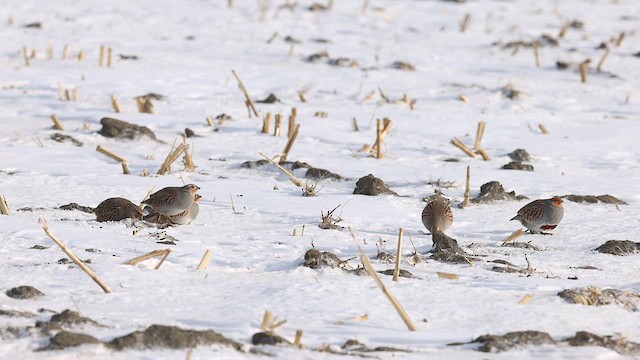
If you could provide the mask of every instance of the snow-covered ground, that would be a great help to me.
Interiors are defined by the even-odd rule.
[[[370,347],[389,346],[412,352],[372,353],[379,358],[487,358],[475,345],[447,346],[489,333],[498,335],[518,330],[540,330],[559,340],[584,331],[640,342],[638,314],[615,305],[595,307],[571,304],[556,295],[563,289],[591,286],[640,292],[640,255],[614,256],[593,251],[609,239],[638,241],[640,198],[640,58],[640,6],[636,0],[602,1],[378,1],[335,1],[328,11],[309,11],[312,2],[260,1],[142,1],[5,0],[0,8],[0,194],[5,197],[12,214],[0,217],[0,291],[31,284],[46,294],[38,300],[16,300],[0,294],[0,310],[74,310],[108,327],[81,329],[103,341],[157,324],[215,331],[246,345],[260,328],[265,309],[287,322],[277,332],[291,341],[300,328],[305,349],[262,347],[282,359],[323,359],[337,356],[311,350],[356,339]],[[565,203],[565,217],[552,236],[526,235],[517,240],[538,246],[540,251],[502,247],[502,240],[520,226],[508,220],[527,202],[504,201],[454,210],[454,224],[448,232],[466,251],[483,259],[473,265],[447,264],[428,259],[431,241],[419,218],[426,197],[435,191],[429,179],[458,184],[441,190],[457,204],[463,200],[466,165],[470,165],[472,197],[486,181],[499,180],[507,190],[535,199],[567,194],[614,195],[630,205]],[[196,183],[203,198],[200,215],[193,224],[166,229],[136,228],[126,222],[98,223],[92,214],[56,209],[71,202],[94,207],[108,197],[120,196],[139,204],[150,189]],[[328,268],[316,270],[301,266],[307,249],[331,251],[357,268],[358,245],[346,230],[320,230],[321,213],[336,209],[341,226],[350,226],[366,254],[374,258],[380,248],[395,254],[399,228],[404,228],[404,255],[413,253],[409,237],[426,260],[411,266],[404,257],[401,267],[415,276],[393,283],[389,275],[381,278],[418,326],[411,333],[372,278]],[[36,352],[49,338],[23,333],[17,339],[0,332],[0,358],[184,358],[186,350],[143,350],[115,353],[98,344],[48,352]],[[308,197],[273,165],[243,169],[242,163],[280,154],[286,145],[286,119],[295,106],[300,130],[288,158],[339,173],[349,181],[323,180],[317,183],[318,196]],[[490,355],[494,358],[616,358],[621,355],[605,348],[546,345]],[[282,101],[256,105],[261,115],[283,113],[283,136],[261,134],[262,118],[250,117],[232,70],[236,71],[255,101],[274,93]],[[164,143],[146,139],[131,141],[109,139],[97,134],[103,116],[149,127]],[[66,256],[45,234],[37,220],[46,219],[52,232],[82,258],[114,292],[106,295],[79,267],[56,262]],[[187,138],[197,171],[183,171],[180,159],[166,176],[154,175],[177,140],[187,127],[200,136]],[[372,173],[402,196],[353,196],[356,179]],[[492,160],[472,159],[449,143],[455,136],[471,147],[479,120],[487,123],[482,145]],[[359,149],[375,141],[377,118],[391,118],[394,127],[383,143],[384,159],[375,159]],[[499,170],[515,148],[527,149],[536,171]],[[197,347],[191,358],[247,358],[260,357],[220,347]],[[525,254],[536,272],[531,275],[492,272],[490,260],[501,259],[526,268]],[[121,263],[153,250],[168,248],[173,251],[158,271],[153,259],[131,267]],[[538,68],[532,47],[503,48],[508,42],[540,40],[544,33],[558,40],[559,47],[542,41]],[[138,113],[134,98],[152,92],[166,98],[153,101],[155,114]],[[120,164],[95,150],[98,144],[129,160],[130,175],[123,175]],[[312,63],[304,59],[324,50],[330,59],[346,58],[356,66],[331,66],[326,58]],[[35,319],[0,316],[0,328],[32,326]],[[113,48],[113,66],[99,66],[100,45]],[[82,147],[50,140],[53,133],[64,133],[84,143]],[[576,64],[591,58],[587,83],[581,83]],[[209,128],[206,118],[226,113],[233,119]],[[214,254],[207,270],[195,270],[207,248]],[[77,90],[77,101],[61,101],[60,87]],[[564,23],[578,19],[584,28],[570,27],[563,38],[557,37]],[[175,245],[156,244],[158,231],[176,238]],[[599,73],[595,68],[605,52],[597,46],[607,42],[611,50]],[[392,68],[396,60],[416,66],[414,72]],[[116,114],[111,105],[112,93],[120,100],[124,112]],[[378,271],[393,268],[392,262],[371,260]],[[52,130],[52,113],[61,120],[65,131]],[[502,91],[508,85],[521,93],[510,100]],[[26,67],[22,48],[37,52]],[[459,31],[466,13],[472,16],[467,30]],[[455,280],[438,277],[437,271],[460,275]],[[556,60],[574,64],[567,70],[558,70]],[[527,305],[517,303],[528,293],[534,297]],[[122,60],[119,55],[136,55],[138,60]],[[62,60],[63,46],[69,49],[69,59]],[[48,320],[51,313],[43,312],[36,319]],[[416,106],[399,101],[405,94]],[[626,33],[618,47],[612,40]],[[47,46],[53,49],[53,59],[47,59]],[[42,28],[24,27],[38,21]],[[84,61],[73,59],[83,50]],[[352,320],[366,313],[367,321]],[[351,127],[355,117],[360,131]]]

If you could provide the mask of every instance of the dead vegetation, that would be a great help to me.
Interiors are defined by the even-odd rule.
[[[325,213],[321,210],[321,222],[318,226],[322,229],[338,230],[342,230],[346,228],[337,224],[343,220],[340,217],[334,216],[334,212],[341,206],[339,205],[333,209],[329,211],[329,210]]]
[[[611,305],[611,304],[619,306],[629,311],[635,312],[640,310],[638,304],[640,301],[640,294],[631,290],[609,289],[602,289],[592,286],[582,288],[566,289],[557,294],[558,296],[572,303],[593,306]]]

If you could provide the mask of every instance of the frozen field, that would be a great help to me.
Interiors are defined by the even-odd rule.
[[[334,1],[330,9],[322,2],[273,0],[93,1],[5,0],[0,8],[0,191],[11,213],[0,217],[0,358],[23,359],[212,359],[268,358],[248,351],[251,347],[280,359],[380,358],[513,359],[611,359],[640,356],[640,347],[627,353],[598,346],[574,347],[563,341],[582,330],[622,342],[640,343],[639,313],[619,305],[589,306],[571,303],[556,295],[564,289],[592,287],[640,293],[640,254],[616,256],[594,251],[608,240],[639,241],[640,215],[640,5],[636,0],[506,1]],[[194,349],[140,349],[115,351],[100,343],[43,352],[55,330],[47,335],[32,326],[68,308],[103,325],[66,328],[105,341],[157,324],[217,332],[245,346],[242,352],[223,346],[200,346]],[[71,202],[91,207],[114,195],[140,203],[151,189],[197,183],[203,198],[199,217],[190,225],[159,229],[130,221],[98,223],[92,213],[57,209]],[[502,241],[521,225],[510,220],[527,201],[499,201],[462,208],[467,165],[471,173],[471,198],[478,196],[481,185],[494,180],[530,200],[558,195],[613,195],[629,205],[565,202],[564,218],[552,236],[525,234],[516,241],[533,245],[539,250],[502,246]],[[392,269],[395,262],[376,259],[378,252],[396,253],[399,228],[404,229],[402,268],[414,275],[394,283],[391,276],[379,275],[416,325],[418,331],[410,331],[373,279],[334,268],[311,269],[302,265],[308,249],[332,252],[354,269],[360,266],[358,243],[378,270]],[[444,263],[429,258],[433,242],[419,218],[427,197],[435,193],[437,180],[454,206],[454,222],[447,234],[478,261],[472,265]],[[299,132],[287,158],[337,173],[348,180],[307,180],[316,187],[317,196],[307,196],[272,164],[246,168],[242,163],[280,155],[287,144],[287,118],[296,107]],[[531,345],[493,354],[478,351],[480,344],[447,345],[470,342],[480,336],[527,330],[547,332],[558,344]],[[150,128],[160,141],[111,139],[98,134],[105,116]],[[276,332],[292,342],[299,329],[303,346],[251,346],[266,311],[286,322]],[[106,294],[75,264],[58,262],[67,257],[45,233],[37,220],[45,218],[52,233],[79,255],[114,292]],[[183,170],[182,156],[171,167],[172,173],[155,175],[175,143],[180,143],[187,127],[197,136],[186,138],[196,171]],[[400,195],[353,195],[357,179],[372,173]],[[472,148],[480,120],[487,123],[481,145],[491,159],[471,158],[450,143],[454,137]],[[375,145],[377,119],[390,118],[393,128],[384,138],[380,160],[361,148]],[[534,171],[502,170],[516,148],[527,149]],[[17,300],[3,294],[20,285],[31,285],[46,294],[36,300]],[[260,116],[250,115],[233,69],[255,101],[276,94],[276,103],[255,103]],[[156,257],[133,266],[122,263],[159,248],[172,251],[158,270]],[[266,113],[284,115],[281,136],[261,133]],[[321,214],[333,210],[340,226],[353,228],[357,244],[347,230],[321,230]],[[354,338],[371,349],[382,346],[402,351],[357,352],[340,348]],[[153,114],[138,112],[135,97],[151,93],[163,96],[152,100]],[[99,145],[125,158],[131,174],[124,175],[120,163],[95,150]],[[495,260],[507,261],[527,273],[494,272]],[[112,65],[100,64],[100,47],[112,49]],[[207,248],[213,253],[207,269],[196,269]],[[69,135],[83,145],[52,140],[54,134]],[[589,59],[585,83],[581,82],[579,64]],[[52,129],[51,114],[57,115],[65,130]],[[119,100],[123,112],[114,112],[111,95]],[[425,260],[415,263],[409,258],[416,250]],[[438,272],[458,275],[456,280],[440,277]],[[294,175],[304,180],[305,169],[296,169]],[[8,316],[18,310],[31,316]],[[220,124],[220,113],[232,117]]]

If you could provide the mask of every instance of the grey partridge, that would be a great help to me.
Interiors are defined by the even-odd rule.
[[[562,198],[556,196],[548,199],[540,199],[533,201],[521,208],[511,220],[517,220],[531,232],[535,234],[538,233],[546,235],[550,235],[551,234],[544,231],[555,229],[562,219],[564,213],[563,202]]]
[[[171,216],[179,214],[190,208],[194,201],[195,194],[200,188],[192,183],[181,187],[166,187],[150,195],[148,199],[143,201],[142,204],[150,207],[156,213],[166,216]]]
[[[424,225],[432,234],[435,232],[444,232],[451,227],[453,220],[453,214],[450,206],[447,200],[441,197],[437,197],[426,205],[422,212],[422,221]]]
[[[165,216],[158,213],[152,212],[144,217],[144,220],[148,222],[164,225],[187,225],[191,223],[197,216],[199,212],[199,204],[201,197],[199,194],[196,194],[194,198],[193,204],[186,210],[179,214],[170,216]]]
[[[94,210],[97,222],[118,221],[128,218],[141,219],[144,211],[138,206],[125,198],[116,197],[112,197],[101,202]]]

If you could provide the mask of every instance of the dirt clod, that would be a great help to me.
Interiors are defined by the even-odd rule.
[[[534,171],[534,167],[532,165],[528,164],[518,161],[512,161],[502,166],[501,169],[514,170],[530,171]]]
[[[174,326],[156,325],[152,325],[143,331],[136,331],[124,336],[118,337],[105,344],[109,348],[119,351],[127,349],[159,349],[163,348],[180,349],[193,348],[199,345],[209,345],[218,344],[228,346],[241,351],[241,344],[229,339],[218,333],[210,330],[187,330]]]
[[[432,233],[432,237],[435,248],[432,254],[432,258],[438,261],[453,263],[470,263],[468,262],[475,259],[458,246],[457,241],[441,232],[437,232]]]
[[[578,203],[596,203],[600,202],[609,204],[622,205],[627,205],[627,203],[611,195],[606,194],[604,195],[583,195],[572,194],[564,196],[567,200]]]
[[[482,344],[478,350],[484,352],[501,352],[530,345],[556,344],[556,342],[548,333],[537,331],[517,331],[507,333],[504,335],[493,335],[489,334],[478,337],[473,342]]]
[[[335,254],[327,251],[322,252],[316,249],[310,249],[305,253],[304,258],[305,259],[304,266],[308,267],[312,269],[317,269],[323,267],[327,267],[334,268],[339,267],[344,268],[344,262],[338,258]]]
[[[565,289],[556,295],[572,303],[593,306],[597,306],[614,304],[621,306],[626,309],[634,312],[639,311],[638,303],[640,300],[640,293],[636,293],[632,291],[625,291],[618,289],[601,289],[594,287],[587,287],[583,288]]]
[[[380,179],[371,174],[370,174],[359,179],[356,183],[356,187],[354,190],[353,194],[357,194],[373,196],[389,194],[392,195],[398,195],[397,193],[389,189],[389,187]]]
[[[135,140],[143,137],[147,137],[153,140],[157,140],[156,135],[150,129],[145,126],[141,126],[125,122],[117,119],[105,117],[100,120],[102,127],[98,132],[101,135],[105,137],[122,139]]]
[[[51,139],[57,142],[70,142],[74,145],[80,147],[84,145],[82,142],[76,139],[69,135],[67,135],[60,133],[53,133],[55,134],[51,135]]]
[[[44,295],[46,295],[34,287],[26,285],[14,287],[4,293],[9,297],[16,299],[37,299]]]
[[[79,205],[79,204],[73,202],[68,204],[60,206],[58,209],[63,210],[69,211],[76,210],[87,213],[92,213],[94,212],[94,208],[86,206]]]
[[[409,278],[413,278],[413,274],[407,270],[401,269],[399,271],[399,277]],[[389,269],[385,270],[379,271],[377,272],[380,273],[384,275],[393,276],[394,270],[395,269]]]
[[[635,253],[640,251],[640,244],[629,240],[609,240],[594,250],[599,251],[597,252],[608,254],[621,256]]]
[[[72,328],[75,326],[82,325],[80,326],[88,325],[100,327],[104,327],[97,322],[87,317],[82,316],[77,312],[66,309],[60,313],[52,316],[49,323],[57,325],[62,328]]]
[[[514,191],[506,192],[501,184],[497,181],[492,181],[482,185],[480,189],[480,194],[475,198],[471,199],[471,202],[476,204],[483,203],[489,203],[494,201],[503,200],[520,200],[529,199],[525,196],[521,195],[516,195]]]
[[[270,345],[287,344],[291,344],[291,342],[284,338],[272,332],[258,332],[253,335],[251,342],[254,345]]]
[[[524,162],[531,161],[531,158],[529,154],[525,149],[519,148],[508,154],[507,155],[514,161]]]
[[[50,344],[45,348],[39,350],[59,350],[64,349],[70,347],[74,347],[86,344],[97,344],[101,341],[92,336],[85,334],[66,331],[61,331],[57,333],[57,334],[50,338]]]

